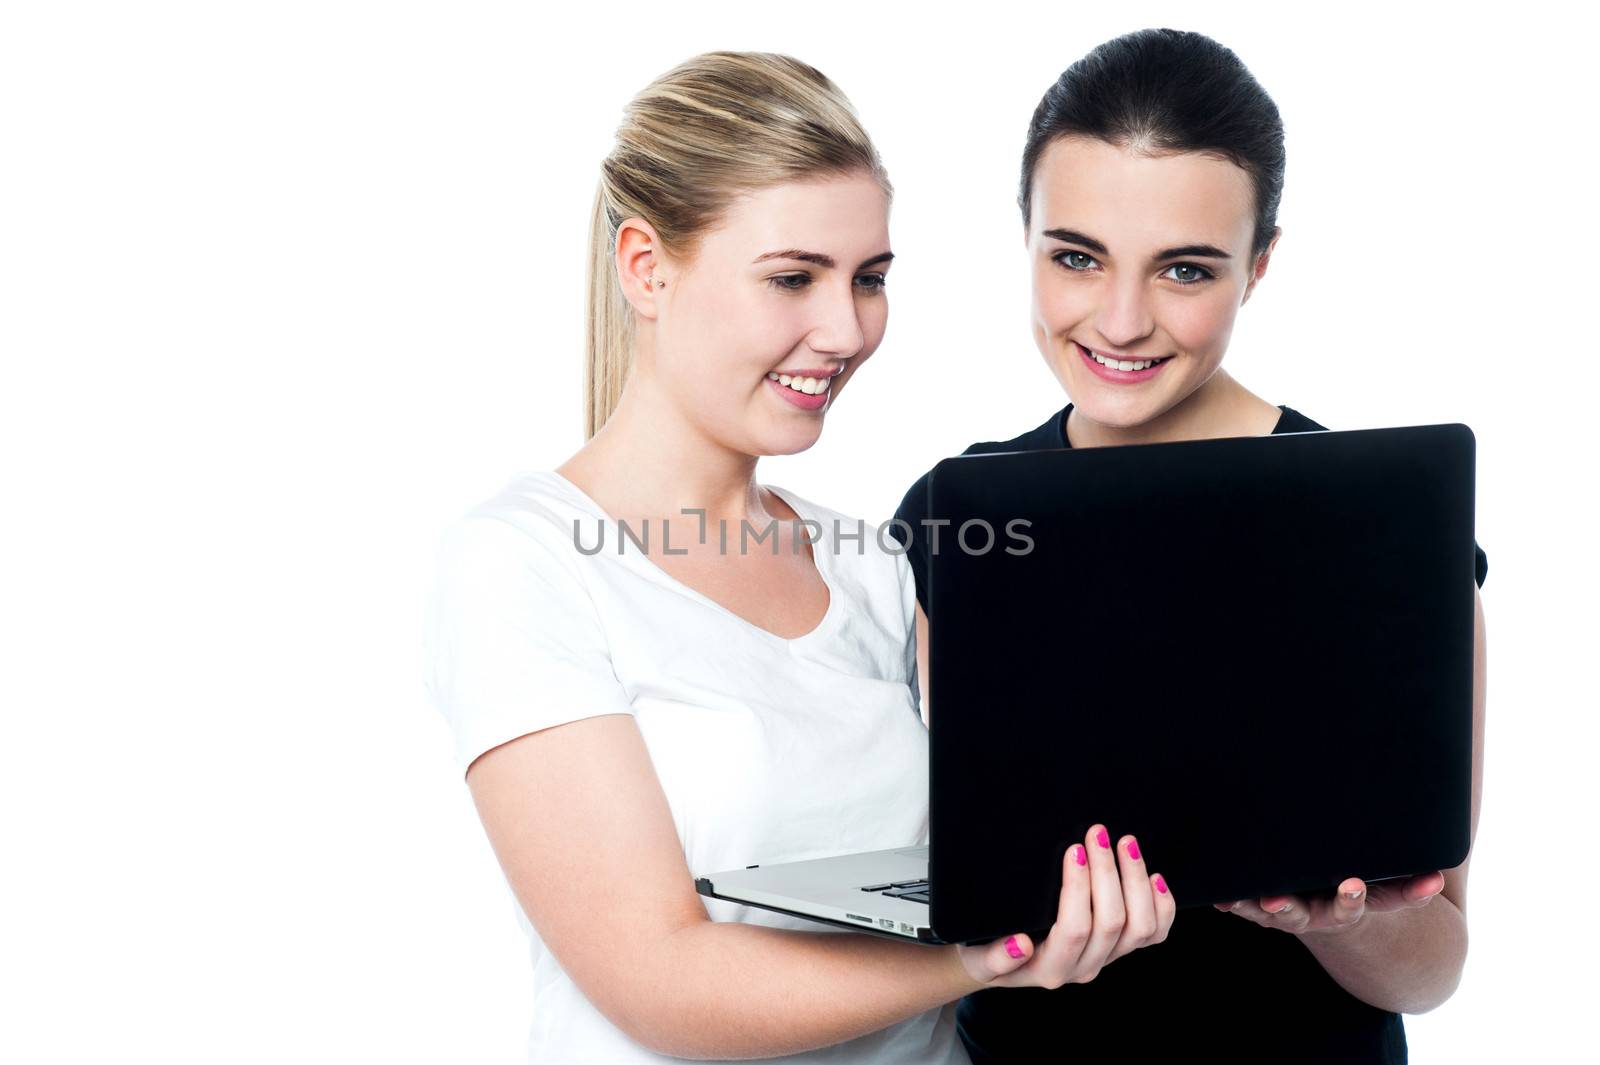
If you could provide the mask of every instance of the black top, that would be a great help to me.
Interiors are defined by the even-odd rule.
[[[1338,986],[1296,936],[1205,905],[1181,910],[1164,943],[1127,954],[1107,966],[1090,982],[1056,989],[991,989],[962,998],[957,1010],[958,1028],[975,1064],[1098,1060],[1167,1061],[1220,1056],[1231,1063],[1406,1063],[1407,1047],[1401,1015],[1367,1005]],[[1064,430],[1071,403],[1037,427],[1009,440],[973,443],[963,455],[1071,447]],[[904,547],[906,529],[921,531],[920,519],[927,514],[927,473],[907,491],[889,529]],[[907,554],[914,572],[918,600],[927,611],[928,537],[912,534]],[[1283,406],[1273,434],[1327,430],[1294,409]],[[1481,587],[1488,570],[1485,552],[1476,548],[1476,580]]]

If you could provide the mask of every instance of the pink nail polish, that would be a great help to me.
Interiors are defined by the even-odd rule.
[[[1156,889],[1161,893],[1168,894],[1169,890],[1162,876],[1158,874],[1154,877]]]
[[[1110,842],[1108,832],[1103,828],[1096,834],[1096,842],[1103,848],[1110,848]]]
[[[1017,942],[1014,934],[1007,939],[1005,944],[1008,955],[1015,960],[1023,957],[1024,953]]]
[[[1130,858],[1136,860],[1140,859],[1140,853],[1136,839],[1130,839],[1127,845],[1127,851]]]
[[[1086,849],[1079,844],[1073,847],[1074,853],[1074,859],[1078,865],[1085,866],[1088,862]]]

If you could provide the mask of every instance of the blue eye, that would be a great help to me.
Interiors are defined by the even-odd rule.
[[[856,283],[870,294],[876,294],[881,292],[885,289],[887,282],[886,276],[880,273],[864,274],[856,278]]]
[[[1089,270],[1096,261],[1089,254],[1079,251],[1065,251],[1052,256],[1055,262],[1074,272],[1083,272]],[[1083,261],[1083,265],[1079,265],[1079,261]]]
[[[1175,271],[1189,271],[1191,275],[1187,277],[1175,276],[1171,279],[1182,285],[1190,285],[1213,278],[1215,275],[1203,267],[1190,263],[1177,263],[1167,269],[1166,274]]]

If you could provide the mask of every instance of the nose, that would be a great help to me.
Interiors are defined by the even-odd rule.
[[[860,353],[866,341],[853,288],[842,293],[829,291],[813,303],[818,319],[808,338],[809,345],[820,354],[830,354],[846,360]]]
[[[1154,330],[1154,322],[1143,280],[1135,275],[1129,274],[1107,287],[1104,301],[1099,308],[1094,323],[1097,330],[1110,345],[1121,348],[1129,346],[1149,335]]]

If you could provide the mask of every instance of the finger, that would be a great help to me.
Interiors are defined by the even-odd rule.
[[[1272,916],[1264,911],[1257,900],[1246,899],[1235,901],[1229,905],[1228,912],[1266,926],[1270,926]]]
[[[1158,943],[1165,941],[1175,920],[1176,908],[1175,898],[1163,875],[1157,873],[1150,876],[1150,883],[1155,892],[1154,897],[1157,917],[1158,929],[1153,942]]]
[[[1296,934],[1311,931],[1335,930],[1353,925],[1364,916],[1367,899],[1364,882],[1353,878],[1340,883],[1335,889],[1331,899],[1306,899],[1296,896],[1288,896],[1293,908],[1285,915],[1282,909],[1268,916],[1274,921],[1273,926]]]
[[[1230,912],[1265,927],[1286,931],[1303,931],[1309,922],[1309,911],[1304,901],[1295,896],[1271,896],[1263,899],[1239,900],[1231,905]],[[1272,910],[1266,909],[1267,902],[1272,906]]]
[[[959,945],[955,947],[962,965],[970,977],[981,984],[992,986],[1013,986],[1013,982],[1024,978],[1015,974],[1037,956],[1034,945],[1027,935],[1019,933],[984,945]]]
[[[1031,970],[1038,986],[1058,987],[1076,972],[1092,926],[1090,874],[1086,849],[1082,844],[1073,844],[1067,848],[1062,860],[1062,884],[1055,923],[1038,947]]]
[[[1403,893],[1406,898],[1420,905],[1428,902],[1443,889],[1445,879],[1442,872],[1436,872],[1412,878],[1403,888]]]
[[[1427,875],[1374,884],[1368,889],[1367,908],[1374,911],[1389,911],[1425,905],[1442,890],[1444,882],[1443,874],[1436,872]]]
[[[1130,835],[1119,840],[1116,850],[1122,887],[1125,918],[1121,932],[1107,960],[1122,956],[1149,943],[1155,936],[1157,929],[1155,894],[1137,838]]]
[[[1092,929],[1091,878],[1088,853],[1084,844],[1074,844],[1068,848],[1063,858],[1063,882],[1055,925],[1048,935],[1043,948],[1051,954],[1051,966],[1059,965],[1064,969],[1076,966],[1088,941]]]
[[[1260,908],[1269,920],[1269,926],[1292,932],[1302,931],[1314,924],[1317,917],[1316,911],[1308,900],[1296,895],[1276,895],[1263,898],[1260,902]]]
[[[1025,933],[1017,933],[989,945],[986,961],[992,972],[998,977],[1025,966],[1035,953],[1034,946],[1030,938]]]
[[[1126,914],[1121,881],[1109,834],[1104,824],[1091,827],[1084,843],[1088,852],[1091,891],[1092,930],[1082,955],[1082,964],[1095,971],[1108,960],[1122,932]]]
[[[1327,915],[1328,924],[1334,926],[1350,926],[1359,921],[1365,914],[1368,896],[1366,883],[1358,878],[1349,878],[1339,884],[1335,891],[1335,896]]]

